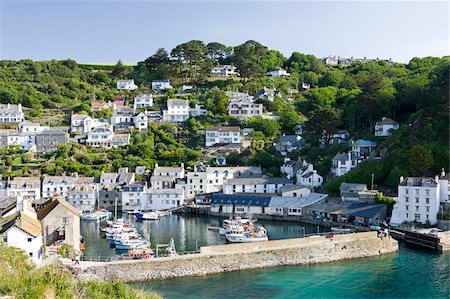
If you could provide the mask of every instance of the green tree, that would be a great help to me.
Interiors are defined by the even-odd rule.
[[[231,60],[236,66],[239,69],[241,77],[243,80],[244,84],[256,77],[263,76],[265,72],[264,68],[261,64],[261,59],[266,56],[268,51],[266,47],[255,41],[249,40],[243,44],[238,46],[234,48],[234,51],[230,58]]]
[[[260,131],[267,137],[273,138],[279,135],[280,133],[280,127],[279,123],[275,120],[262,118],[261,116],[255,116],[257,117],[252,117],[248,122],[249,127],[253,128],[256,131]]]
[[[290,105],[285,105],[279,112],[281,128],[285,131],[290,132],[292,132],[295,126],[299,123],[300,119],[299,115],[294,108]]]
[[[129,74],[129,69],[119,60],[115,66],[114,67],[111,73],[114,77],[121,78],[123,78]]]
[[[229,55],[230,51],[230,49],[226,46],[220,43],[216,42],[212,42],[207,44],[207,54],[209,58],[213,60],[217,63],[222,63],[225,58]]]
[[[411,148],[409,155],[409,161],[408,174],[412,176],[423,176],[430,173],[430,170],[434,163],[433,156],[431,150],[421,145],[416,145]]]

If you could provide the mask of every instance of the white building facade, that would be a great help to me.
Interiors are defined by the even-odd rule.
[[[241,143],[240,136],[240,127],[233,127],[210,127],[206,129],[205,138],[205,146],[208,147],[213,146],[216,144],[237,144]]]

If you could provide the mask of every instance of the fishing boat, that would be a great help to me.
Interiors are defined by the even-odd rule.
[[[88,221],[99,221],[103,220],[107,218],[107,214],[103,213],[105,212],[98,211],[97,212],[85,213],[80,216],[80,219]]]
[[[151,211],[153,212],[148,212],[135,214],[135,216],[137,219],[138,220],[155,220],[159,219],[160,215],[158,212]]]
[[[139,250],[148,249],[148,246],[147,241],[143,240],[125,240],[120,243],[115,245],[116,250]]]
[[[250,216],[242,218],[238,216],[233,217],[231,215],[229,219],[224,219],[222,224],[222,228],[219,229],[219,234],[221,235],[225,235],[227,231],[231,228],[242,227],[249,227],[253,226],[254,222],[256,222],[256,219],[255,219]]]
[[[236,226],[238,227],[233,227],[228,230],[225,235],[226,238],[228,242],[233,243],[248,243],[257,242],[268,241],[267,231],[266,230],[263,226],[259,226],[257,230],[243,230],[242,227]]]

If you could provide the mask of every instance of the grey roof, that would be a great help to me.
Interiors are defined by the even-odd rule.
[[[89,115],[79,114],[73,114],[71,117],[72,120],[83,120],[88,117],[89,117]]]
[[[50,130],[45,130],[37,133],[36,135],[68,135],[67,132],[60,130],[56,130],[48,129]]]
[[[271,195],[265,195],[257,194],[259,195],[243,194],[226,195],[224,194],[212,194],[211,204],[228,204],[232,205],[255,206],[259,206],[268,207],[271,199]]]
[[[114,134],[112,138],[112,142],[124,142],[124,143],[129,141],[129,136],[130,138],[129,134]]]
[[[311,171],[308,172],[303,174],[302,177],[307,178],[313,175],[313,172]]]
[[[236,126],[226,126],[224,127],[209,127],[205,130],[207,131],[211,131],[226,132],[240,132],[240,128]]]
[[[160,189],[150,188],[152,189],[148,189],[148,193],[152,195],[172,194],[179,195],[183,194],[183,189],[176,188],[166,189]]]
[[[340,187],[340,191],[342,192],[351,191],[360,191],[367,190],[367,186],[366,184],[350,183],[341,183]]]
[[[378,125],[389,124],[395,125],[397,124],[398,126],[398,122],[395,122],[397,121],[390,119],[392,118],[383,118],[382,120],[377,122],[376,124]]]
[[[347,161],[348,159],[348,154],[346,153],[339,153],[335,155],[332,160],[335,161]]]
[[[159,166],[154,168],[154,174],[159,173],[163,173],[178,172],[182,172],[184,171],[183,167],[179,166],[180,167],[169,167]]]
[[[316,203],[324,199],[328,196],[328,194],[316,193],[311,193],[306,197],[290,197],[276,196],[272,196],[268,207],[285,208],[302,208]]]
[[[297,135],[283,135],[285,136],[280,136],[278,140],[278,142],[291,142],[293,143],[299,141],[298,139],[297,141]],[[302,140],[301,138],[300,140]]]
[[[188,106],[189,104],[188,105],[188,100],[178,99],[168,99],[167,102],[167,106]]]
[[[228,180],[226,184],[231,185],[246,185],[265,184],[292,184],[292,181],[286,178],[269,178],[253,177],[251,178],[236,178]]]
[[[429,187],[433,187],[437,186],[437,183],[434,178],[428,177],[408,177],[407,179],[403,180],[404,181],[400,183],[400,185],[405,186],[410,186],[425,187],[425,186]]]
[[[104,179],[110,180],[114,180],[115,182],[119,176],[119,174],[117,173],[102,173],[100,177],[101,180],[106,180]]]
[[[303,189],[308,187],[301,185],[286,185],[281,188],[281,192],[287,192]]]

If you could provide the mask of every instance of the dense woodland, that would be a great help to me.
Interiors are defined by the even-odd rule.
[[[332,156],[348,149],[348,145],[329,145],[321,148],[318,141],[324,130],[330,135],[341,129],[347,129],[354,139],[363,138],[375,141],[379,144],[377,150],[382,160],[368,161],[345,176],[328,182],[323,189],[335,193],[341,181],[369,183],[373,173],[378,187],[396,187],[400,175],[407,176],[436,175],[442,167],[449,168],[449,79],[450,57],[439,58],[431,57],[413,59],[407,64],[395,63],[391,65],[382,60],[365,63],[355,63],[348,67],[328,66],[314,56],[295,52],[288,58],[276,50],[271,50],[254,40],[234,47],[194,40],[179,45],[171,50],[161,49],[135,66],[125,66],[120,62],[113,66],[80,65],[72,60],[34,62],[30,60],[12,61],[0,61],[0,103],[20,103],[27,108],[27,118],[56,125],[68,125],[71,111],[90,114],[90,103],[94,100],[110,100],[117,96],[125,96],[129,104],[137,93],[150,92],[151,81],[157,79],[170,79],[175,89],[156,99],[155,109],[162,108],[167,97],[173,97],[181,85],[187,83],[195,86],[195,92],[183,97],[189,99],[191,105],[202,104],[209,110],[209,116],[190,119],[181,125],[152,125],[148,131],[132,133],[132,144],[124,148],[105,150],[88,148],[82,145],[69,144],[48,157],[32,157],[15,149],[1,149],[0,156],[5,165],[0,171],[3,176],[45,173],[57,175],[74,172],[96,176],[102,171],[111,171],[123,166],[133,168],[140,164],[152,169],[155,162],[168,165],[184,162],[190,167],[203,157],[199,150],[203,140],[202,130],[210,125],[228,124],[255,128],[252,146],[239,155],[231,155],[227,161],[232,165],[261,165],[270,175],[278,175],[283,158],[272,149],[273,141],[282,134],[291,134],[294,126],[302,120],[306,123],[304,136],[310,145],[306,149],[291,155],[295,160],[299,155],[313,163],[320,174],[325,176],[329,172]],[[225,90],[245,91],[253,94],[264,87],[275,88],[283,93],[283,98],[263,102],[265,111],[280,115],[280,122],[257,117],[241,122],[225,114],[228,100]],[[388,138],[374,138],[374,124],[383,117],[390,117],[400,123],[400,129]],[[218,64],[234,64],[242,75],[237,78],[219,79],[210,77],[211,69]],[[133,78],[140,88],[132,92],[120,92],[115,89],[116,79]],[[285,78],[273,78],[265,76],[266,72],[279,67],[285,68],[292,76]],[[311,89],[294,93],[301,82],[310,83]],[[52,121],[48,111],[64,112],[60,118]],[[93,116],[108,117],[108,110]],[[293,98],[292,103],[284,98]]]

